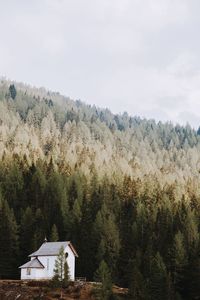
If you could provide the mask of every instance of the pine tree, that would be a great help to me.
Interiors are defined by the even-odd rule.
[[[2,188],[3,196],[4,194],[5,199],[7,199],[9,206],[15,210],[15,215],[19,221],[20,217],[20,210],[27,204],[23,202],[23,193],[24,185],[22,171],[20,168],[19,163],[15,163],[13,162],[12,166],[9,167],[9,171],[5,170],[3,175],[4,179],[1,184]]]
[[[9,91],[10,95],[13,100],[16,98],[17,92],[14,84],[11,84],[9,87]]]
[[[96,257],[99,262],[106,259],[106,261],[110,270],[111,270],[112,275],[113,277],[116,272],[116,265],[118,258],[120,248],[119,231],[116,224],[115,217],[113,213],[109,211],[105,203],[103,203],[101,210],[98,212],[94,226],[95,226],[95,232],[96,234],[99,238],[99,244],[98,248],[97,257]]]
[[[172,267],[173,283],[177,292],[179,292],[183,291],[184,287],[184,282],[185,272],[187,264],[187,256],[185,247],[184,238],[183,234],[179,231],[175,234],[174,241],[172,251]]]
[[[136,222],[135,221],[133,225],[134,217],[134,206],[132,201],[125,201],[121,203],[120,218],[120,234],[121,244],[123,245],[120,249],[118,264],[118,284],[119,284],[124,287],[128,287],[131,281],[129,272],[126,271],[129,270],[129,265],[130,261],[134,256],[136,252],[136,249],[138,245],[138,230]]]
[[[34,222],[34,229],[35,229],[33,241],[34,248],[37,249],[43,242],[45,235],[46,237],[45,226],[44,217],[41,211],[42,210],[38,208],[35,213]]]
[[[25,211],[26,212],[22,212],[22,216],[19,233],[20,237],[20,252],[21,262],[25,262],[25,259],[26,261],[28,255],[33,252],[36,248],[34,248],[34,243],[33,239],[35,231],[34,220],[34,215],[32,209],[29,207],[27,207]]]
[[[48,225],[48,232],[50,232],[51,228],[49,228],[49,222],[51,219],[51,224],[56,224],[61,239],[63,235],[64,237],[64,220],[66,220],[66,216],[68,211],[68,201],[66,193],[66,187],[63,178],[64,177],[59,174],[54,172],[49,176],[45,191],[44,202],[44,208],[46,220],[46,224]]]
[[[197,254],[191,258],[187,267],[185,271],[186,274],[184,280],[184,285],[183,296],[188,299],[200,299],[200,283],[199,285],[200,279],[200,264],[199,249],[197,253]]]
[[[64,273],[63,286],[66,287],[68,286],[70,278],[69,271],[69,267],[67,261],[65,261],[64,268]]]
[[[57,242],[59,239],[58,231],[56,226],[55,223],[52,227],[50,239],[51,242]]]
[[[66,259],[64,251],[64,247],[62,246],[60,249],[58,256],[55,262],[54,275],[54,279],[56,279],[61,283],[63,282],[65,275],[65,271],[64,267],[65,265]]]
[[[34,207],[35,209],[39,208],[45,210],[46,207],[45,206],[44,199],[45,201],[45,194],[46,180],[45,175],[41,168],[37,166],[32,175],[29,184],[28,194],[29,202],[31,199],[31,204],[35,206]]]
[[[193,251],[195,252],[200,240],[199,235],[199,231],[198,226],[199,226],[198,222],[198,218],[195,211],[188,208],[186,212],[186,217],[184,221],[183,228],[184,226],[184,231],[186,239],[186,243],[187,245],[188,251],[192,253]]]
[[[130,275],[129,295],[130,300],[131,299],[140,300],[145,300],[145,297],[146,291],[144,279],[139,269],[138,263],[139,262],[135,259],[130,262],[130,265],[132,269],[132,271]]]
[[[110,272],[107,265],[103,259],[100,264],[98,269],[97,270],[95,274],[95,278],[97,282],[101,282],[101,287],[97,292],[97,294],[100,300],[108,300],[111,298],[112,292],[112,281]]]
[[[79,244],[79,249],[81,249],[81,255],[78,260],[77,268],[77,272],[83,276],[87,276],[87,279],[92,281],[93,279],[93,275],[98,266],[97,260],[94,254],[95,252],[96,254],[98,245],[96,233],[94,233],[93,218],[93,212],[92,208],[93,204],[89,199],[84,199],[82,210],[82,217],[80,225],[80,232],[79,230],[80,237],[84,237],[84,239],[79,237],[78,246]],[[87,261],[87,263],[84,262]]]
[[[18,275],[17,272],[17,259],[19,254],[18,251],[18,237],[17,226],[13,211],[12,210],[8,205],[7,201],[3,199],[0,194],[0,221],[1,219],[0,226],[0,278],[5,278],[7,279],[14,278]]]
[[[67,262],[66,257],[64,250],[64,249],[63,245],[60,249],[58,256],[55,262],[54,275],[52,281],[53,285],[57,287],[60,287],[61,291],[61,300],[63,295],[63,291],[62,289],[68,285],[69,281],[69,270]]]
[[[160,300],[160,299],[164,300],[168,300],[170,291],[169,290],[169,278],[167,272],[167,270],[162,258],[158,252],[152,262],[151,275],[149,283],[149,285],[150,299],[155,300]]]

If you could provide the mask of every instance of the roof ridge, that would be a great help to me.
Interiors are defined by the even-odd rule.
[[[75,256],[78,257],[78,255],[75,249],[70,241],[59,241],[57,242],[46,242],[41,245],[38,250],[37,250],[29,255],[29,257],[46,256],[57,256],[59,253],[61,247],[63,246],[64,248],[69,247]]]
[[[48,243],[48,241],[42,244],[55,243],[69,243],[71,241],[68,240],[66,241],[58,241],[54,242],[50,241]]]

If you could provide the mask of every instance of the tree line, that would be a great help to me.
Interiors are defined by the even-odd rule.
[[[47,236],[49,241],[64,240],[71,240],[79,254],[76,271],[78,276],[86,276],[88,280],[94,280],[96,272],[105,263],[114,284],[129,288],[130,299],[199,299],[200,261],[200,241],[199,237],[200,219],[199,199],[192,193],[189,201],[184,199],[184,195],[177,201],[173,186],[162,187],[157,183],[149,181],[152,188],[147,188],[142,181],[136,181],[129,176],[125,176],[116,182],[111,182],[107,177],[99,178],[97,171],[92,174],[90,178],[79,172],[70,175],[56,171],[51,163],[47,164],[41,161],[31,166],[23,165],[23,161],[13,160],[11,165],[7,162],[1,162],[0,169],[0,220],[0,278],[19,278],[18,266],[27,261],[27,256],[38,248]]]

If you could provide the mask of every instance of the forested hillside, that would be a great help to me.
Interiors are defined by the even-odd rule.
[[[125,113],[121,115],[114,115],[109,110],[87,105],[79,101],[73,101],[59,94],[7,81],[2,79],[0,85],[0,267],[0,278],[13,278],[18,276],[18,266],[25,262],[28,254],[34,251],[43,242],[45,235],[51,241],[71,239],[80,256],[77,262],[77,275],[93,280],[100,265],[105,261],[106,271],[111,273],[113,282],[125,287],[129,287],[130,299],[200,299],[200,141],[200,135],[188,125],[183,126],[132,117]]]

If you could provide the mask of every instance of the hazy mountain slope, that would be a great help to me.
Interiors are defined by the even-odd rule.
[[[0,157],[17,155],[21,157],[25,155],[29,163],[40,158],[48,160],[52,157],[55,164],[70,172],[78,169],[89,175],[92,168],[96,168],[100,174],[114,175],[126,174],[136,177],[141,177],[146,174],[156,174],[163,182],[172,182],[177,178],[181,184],[189,177],[199,177],[200,163],[200,136],[188,126],[184,127],[178,125],[174,126],[169,123],[161,123],[156,124],[154,120],[143,120],[137,117],[130,117],[126,112],[122,115],[114,115],[108,110],[89,106],[79,101],[73,101],[56,93],[49,92],[42,88],[38,89],[21,84],[15,83],[17,94],[13,100],[8,87],[13,83],[1,79],[0,88]]]

